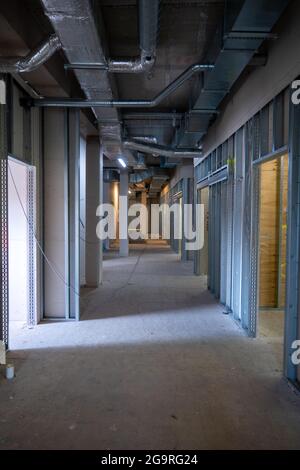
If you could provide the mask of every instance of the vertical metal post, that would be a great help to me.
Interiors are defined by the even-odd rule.
[[[215,207],[214,222],[215,228],[214,233],[215,231],[214,255],[214,285],[215,297],[218,298],[220,297],[220,228],[220,224],[221,214],[220,210],[221,206],[221,183],[218,183],[214,185],[215,187]]]
[[[243,128],[236,133],[235,144],[234,175],[234,187],[233,210],[233,217],[234,221],[233,228],[233,247],[232,280],[232,306],[233,314],[235,319],[240,319],[241,315],[241,291],[242,269],[242,232],[243,210],[243,187],[244,183],[243,170],[243,161],[244,157],[243,146],[244,141],[243,136]]]
[[[214,292],[214,265],[213,261],[214,253],[214,211],[215,207],[214,200],[215,200],[214,193],[214,186],[210,186],[209,189],[209,236],[208,234],[209,242],[209,252],[208,275],[208,285],[209,289],[213,294]]]
[[[103,179],[101,179],[101,165],[100,161],[101,157],[101,152],[99,139],[91,136],[87,138],[86,157],[86,275],[86,285],[89,287],[98,287],[100,283],[101,263],[101,243],[97,235],[96,231],[98,220],[99,220],[96,214],[97,209],[101,201],[100,196],[101,196],[100,191]]]
[[[64,207],[64,274],[65,284],[64,288],[65,292],[64,294],[65,306],[65,318],[68,320],[70,317],[70,267],[69,263],[70,257],[70,247],[69,226],[70,222],[69,217],[69,210],[70,206],[69,195],[69,182],[70,178],[69,171],[69,134],[70,130],[69,125],[69,113],[67,109],[64,109],[64,136],[63,134],[64,142],[64,201],[63,199]]]
[[[300,163],[300,107],[290,103],[290,119],[289,152],[288,189],[287,244],[287,272],[286,295],[285,335],[284,354],[284,368],[286,377],[293,381],[300,379],[299,366],[297,372],[297,366],[292,363],[291,356],[294,351],[291,346],[294,340],[299,339],[299,311],[300,307],[299,290],[299,282],[300,272],[299,268],[300,256],[300,249],[299,245],[300,241]]]
[[[227,226],[228,220],[226,199],[227,189],[227,181],[219,183],[221,184],[221,199],[220,203],[221,207],[220,222],[220,235],[221,239],[220,244],[220,301],[222,304],[226,304],[226,296],[227,274]]]
[[[80,175],[79,164],[80,142],[80,121],[79,110],[74,109],[67,111],[68,115],[67,124],[68,122],[68,153],[67,158],[68,162],[67,166],[68,170],[68,196],[67,200],[68,204],[67,212],[68,218],[68,257],[68,276],[70,286],[68,290],[69,318],[79,320],[80,315],[79,306],[80,305],[79,298],[80,283],[79,276],[79,257],[80,259],[79,244],[80,237],[79,230],[79,206],[80,202],[79,197],[79,179]]]
[[[245,127],[244,150],[245,151],[244,172],[244,189],[243,218],[243,232],[242,239],[243,237],[242,252],[242,287],[241,310],[241,319],[243,328],[248,330],[249,326],[249,310],[250,288],[250,256],[251,222],[251,179],[252,161],[251,157],[252,153],[252,121],[249,121]]]
[[[194,253],[194,274],[198,276],[200,275],[200,259],[201,253],[200,255],[201,250],[196,250]],[[194,200],[197,204],[201,204],[201,201],[200,190],[197,190],[197,186],[196,179],[194,181]],[[198,231],[201,228],[196,224],[200,222],[196,220],[195,209],[193,215],[194,219],[194,230]],[[193,206],[195,207],[195,203]]]
[[[250,244],[250,280],[249,303],[249,313],[248,332],[250,337],[256,337],[257,333],[257,321],[258,303],[259,297],[258,293],[259,277],[259,196],[260,180],[259,167],[256,165],[252,167],[251,196],[251,221]]]
[[[120,195],[119,214],[120,220],[119,218],[120,236],[120,256],[127,257],[129,253],[128,227],[128,185],[129,181],[128,176],[128,170],[121,170],[120,177]]]
[[[1,295],[0,330],[0,340],[2,340],[8,348],[8,316],[9,312],[8,305],[8,226],[8,171],[7,162],[7,120],[6,97],[6,83],[5,78],[0,77],[0,82],[0,177],[1,199],[0,208],[1,228],[0,232],[1,242],[0,248],[1,252],[0,281]]]
[[[233,181],[232,160],[232,156],[229,152],[228,156],[229,174],[227,184],[227,238],[227,268],[226,279],[227,283],[226,288],[226,305],[231,311],[232,307],[232,243],[233,221]]]
[[[182,220],[181,222],[182,224],[183,229],[185,225],[185,215],[184,205],[189,203],[189,183],[190,179],[188,178],[183,178],[182,199],[183,206],[182,215]],[[181,256],[181,260],[183,261],[187,261],[188,259],[188,253],[186,249],[186,243],[187,241],[185,237],[184,230],[182,230],[182,240],[178,240],[180,241],[178,242],[182,244]]]
[[[35,169],[32,167],[27,167],[27,213],[29,225],[28,230],[28,302],[28,314],[27,323],[28,327],[32,327],[36,325],[37,321],[36,310],[36,258],[35,235],[35,228],[36,224],[35,217]]]

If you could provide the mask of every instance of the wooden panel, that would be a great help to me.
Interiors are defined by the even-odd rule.
[[[280,278],[279,283],[279,306],[284,308],[285,304],[286,280],[286,249],[287,227],[287,220],[288,198],[288,156],[287,154],[281,157],[281,188],[280,192],[281,196],[280,219],[280,248],[279,271]]]
[[[262,307],[276,307],[278,300],[278,273],[279,251],[279,167],[279,160],[272,160],[261,165],[260,172],[260,229],[259,233],[260,251],[259,305]]]

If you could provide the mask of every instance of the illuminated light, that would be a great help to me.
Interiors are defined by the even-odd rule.
[[[127,166],[125,162],[122,158],[118,158],[119,163],[120,163],[123,168],[127,168],[125,167]]]

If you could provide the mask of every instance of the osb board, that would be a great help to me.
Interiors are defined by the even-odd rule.
[[[260,223],[259,227],[260,263],[259,290],[259,305],[263,307],[276,307],[278,299],[278,272],[279,250],[279,204],[280,200],[279,183],[279,178],[280,172],[278,160],[272,160],[261,165],[260,172]]]

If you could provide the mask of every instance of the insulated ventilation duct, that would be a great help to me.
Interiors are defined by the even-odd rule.
[[[202,158],[202,150],[187,149],[181,148],[183,149],[173,149],[175,148],[159,145],[151,144],[147,144],[140,142],[127,140],[123,142],[123,149],[133,150],[154,155],[155,156],[163,156],[173,158]]]
[[[130,183],[132,184],[136,184],[141,183],[151,178],[158,177],[163,179],[163,181],[167,180],[169,177],[169,173],[165,170],[159,168],[153,167],[148,168],[148,169],[134,173],[130,174],[129,179]]]
[[[149,72],[155,63],[158,31],[159,23],[159,12],[160,0],[138,0],[139,24],[139,34],[140,56],[132,58],[108,58],[107,63],[89,62],[82,62],[67,64],[66,69],[78,69],[103,70],[114,73],[138,73]]]
[[[23,58],[15,57],[0,58],[0,73],[20,73],[29,72],[33,71],[42,65],[51,58],[54,53],[61,48],[61,44],[59,39],[56,35],[52,35],[33,51]]]

